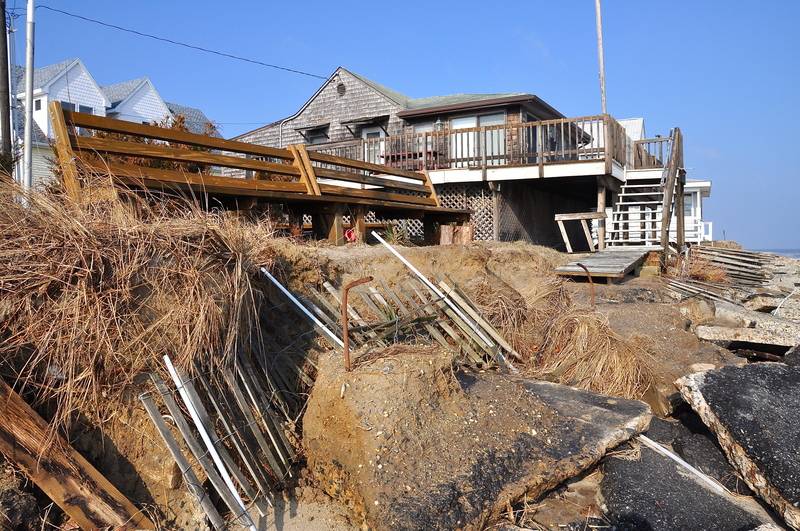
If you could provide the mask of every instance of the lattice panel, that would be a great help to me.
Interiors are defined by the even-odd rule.
[[[436,189],[441,205],[448,208],[469,209],[474,211],[470,218],[470,223],[473,228],[473,240],[494,240],[493,225],[494,221],[492,192],[482,183],[457,183],[451,184],[437,185]]]

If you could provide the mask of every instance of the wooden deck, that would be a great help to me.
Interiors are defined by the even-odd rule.
[[[609,279],[623,277],[632,271],[639,265],[644,262],[649,252],[662,250],[659,246],[627,246],[625,247],[612,247],[599,251],[579,260],[570,263],[554,270],[558,275],[579,276],[587,276],[586,272],[579,264],[583,264],[589,271],[592,277],[603,277]]]
[[[343,217],[349,216],[354,232],[363,240],[366,236],[366,215],[370,211],[382,219],[421,219],[427,240],[433,239],[436,223],[463,223],[469,219],[471,210],[450,208],[441,205],[427,171],[413,171],[309,151],[304,144],[284,149],[272,148],[64,110],[57,100],[49,105],[63,185],[68,197],[78,202],[117,200],[119,189],[142,193],[164,192],[170,195],[189,198],[208,208],[250,209],[261,203],[277,203],[285,206],[284,214],[289,223],[301,225],[304,214],[311,216],[313,232],[338,244],[344,244]],[[243,178],[226,176],[227,171]]]

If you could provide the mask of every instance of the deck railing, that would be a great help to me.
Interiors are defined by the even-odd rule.
[[[642,169],[663,167],[667,161],[669,154],[669,143],[671,139],[667,138],[660,138],[637,141],[634,142],[634,169]]]
[[[308,146],[308,149],[334,155],[413,171],[461,168],[482,168],[502,166],[546,165],[550,164],[591,161],[605,161],[609,172],[612,161],[620,165],[632,165],[631,154],[634,149],[622,126],[610,116],[605,115],[450,130],[396,135],[371,139],[359,139]]]

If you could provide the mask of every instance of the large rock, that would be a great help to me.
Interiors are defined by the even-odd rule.
[[[596,463],[608,449],[647,428],[651,416],[646,403],[610,397],[544,382],[534,381],[495,372],[463,369],[454,371],[451,355],[439,349],[403,346],[370,355],[372,361],[358,365],[350,374],[344,371],[341,356],[321,356],[316,383],[303,422],[308,465],[320,485],[334,497],[346,503],[359,519],[375,530],[432,529],[458,529],[477,530],[506,510],[507,503],[536,497]]]
[[[678,380],[677,384],[683,396],[699,414],[705,423],[715,432],[731,463],[735,465],[752,490],[771,505],[795,529],[800,529],[800,425],[797,418],[800,411],[800,366],[789,366],[778,363],[759,363],[740,367],[727,366],[721,369],[691,375]]]

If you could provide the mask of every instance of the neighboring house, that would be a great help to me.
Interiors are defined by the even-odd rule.
[[[53,137],[47,109],[50,101],[59,101],[65,109],[129,121],[149,124],[182,115],[186,117],[186,124],[191,132],[203,133],[209,121],[200,110],[175,104],[164,102],[149,79],[143,78],[105,87],[99,86],[81,60],[77,58],[34,70],[33,113],[34,122],[33,165],[34,182],[40,185],[49,181],[52,177],[48,160],[53,156],[49,139]],[[16,98],[19,103],[15,130],[21,143],[24,128],[25,84],[25,67],[13,66],[12,71],[12,86],[16,87]]]
[[[521,240],[549,246],[564,245],[553,216],[557,214],[596,211],[612,206],[623,191],[627,171],[642,167],[638,159],[663,169],[663,162],[649,154],[642,119],[618,121],[607,115],[569,118],[535,95],[524,93],[488,94],[462,94],[413,99],[342,68],[338,69],[294,115],[237,137],[240,141],[281,148],[291,144],[306,144],[308,149],[406,169],[428,171],[443,206],[473,209],[474,238],[482,240]],[[569,229],[574,242],[586,241],[578,225]]]

